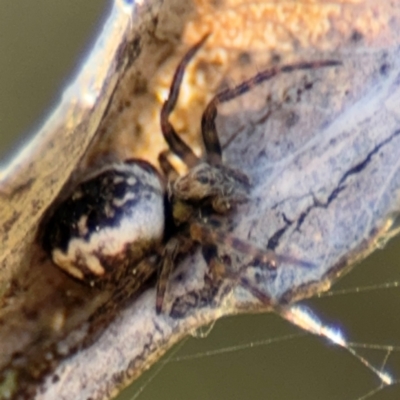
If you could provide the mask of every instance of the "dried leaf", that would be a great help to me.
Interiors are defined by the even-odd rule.
[[[399,6],[390,2],[265,2],[185,3],[177,1],[163,2],[116,3],[100,39],[74,84],[66,92],[60,105],[30,145],[2,174],[0,193],[2,230],[1,267],[2,300],[0,334],[5,347],[0,359],[5,380],[2,391],[12,388],[14,397],[21,395],[39,398],[109,398],[161,356],[171,346],[194,329],[229,314],[281,310],[281,306],[326,291],[333,282],[397,231],[399,177],[397,166],[400,131],[398,121],[399,97]],[[222,87],[235,85],[264,68],[298,61],[339,60],[342,66],[283,74],[220,107],[217,123],[226,162],[248,174],[253,184],[249,201],[221,222],[220,229],[261,248],[274,250],[278,254],[312,262],[311,267],[283,261],[273,272],[260,265],[247,268],[241,275],[271,301],[263,304],[233,278],[220,281],[206,279],[208,268],[200,247],[181,261],[168,290],[166,314],[157,316],[154,307],[154,287],[140,293],[151,270],[143,263],[143,276],[124,283],[114,290],[90,292],[55,269],[41,247],[40,238],[44,215],[61,190],[69,191],[82,170],[97,164],[104,158],[140,156],[154,162],[160,150],[165,148],[158,126],[161,98],[184,51],[208,31],[213,33],[189,70],[173,123],[181,134],[198,151],[202,151],[198,139],[201,112],[214,93]],[[249,257],[225,245],[218,245],[218,256],[232,272],[252,263]]]

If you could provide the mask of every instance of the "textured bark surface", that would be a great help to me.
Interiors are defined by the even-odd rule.
[[[237,4],[229,6],[173,1],[160,4],[156,1],[131,6],[117,1],[98,44],[73,85],[66,91],[63,100],[27,149],[3,172],[0,189],[1,253],[0,365],[3,372],[2,397],[29,398],[110,398],[189,332],[224,315],[242,312],[280,311],[278,307],[328,289],[334,280],[396,232],[399,198],[398,149],[400,145],[399,103],[400,95],[398,35],[400,8],[388,2],[326,5],[303,4],[299,9],[260,2],[253,8]],[[67,194],[82,170],[112,158],[142,157],[154,162],[159,151],[166,149],[159,128],[158,112],[181,54],[205,33],[212,31],[212,35],[188,70],[185,86],[172,122],[187,141],[200,153],[199,123],[202,110],[218,88],[239,83],[265,67],[299,61],[334,59],[342,62],[342,66],[283,74],[219,108],[218,126],[226,163],[247,173],[253,182],[249,201],[220,222],[222,230],[259,247],[313,262],[312,268],[281,262],[274,271],[253,264],[251,258],[219,243],[216,254],[230,272],[248,266],[240,275],[272,301],[263,305],[234,279],[211,280],[208,273],[208,254],[198,247],[180,261],[168,290],[165,314],[157,316],[154,307],[153,268],[145,261],[139,268],[139,275],[108,291],[89,291],[55,268],[41,247],[40,239],[48,208],[62,191]],[[316,23],[307,22],[299,33],[303,15],[313,15]],[[232,26],[241,27],[232,34]]]

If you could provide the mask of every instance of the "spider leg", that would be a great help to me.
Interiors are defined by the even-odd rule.
[[[273,250],[261,249],[250,243],[220,230],[211,228],[204,224],[196,221],[190,224],[190,234],[192,239],[202,244],[204,243],[209,244],[217,243],[230,246],[234,249],[243,254],[247,254],[251,256],[256,260],[264,264],[268,264],[273,267],[275,267],[280,263],[289,263],[298,265],[302,267],[311,268],[315,266],[313,263],[290,256],[286,255],[278,255]]]
[[[179,175],[175,168],[173,166],[168,159],[168,156],[169,150],[164,150],[166,151],[163,151],[159,154],[158,159],[160,166],[164,174],[168,181],[169,182],[175,181],[177,179]]]
[[[248,291],[264,305],[268,306],[273,305],[273,303],[270,297],[256,287],[247,279],[243,277],[242,276],[239,280],[240,287],[241,286]]]
[[[214,282],[223,279],[227,278],[231,280],[235,281],[241,286],[248,291],[263,304],[267,306],[271,305],[272,301],[269,296],[260,290],[246,278],[241,276],[244,268],[239,269],[239,271],[233,271],[228,267],[225,266],[223,262],[219,259],[215,245],[206,245],[206,244],[201,247],[203,247],[203,255],[207,264],[209,268],[209,271]]]
[[[236,281],[242,287],[248,291],[266,307],[275,306],[274,301],[265,293],[246,278],[243,274],[248,267],[247,264],[234,271],[224,265],[218,258],[215,246],[216,243],[230,246],[241,253],[250,255],[259,261],[273,267],[277,267],[277,263],[290,263],[299,265],[303,267],[314,267],[312,263],[289,256],[276,255],[273,251],[260,249],[256,247],[252,244],[237,238],[220,230],[208,227],[208,226],[198,222],[192,222],[190,226],[190,232],[191,238],[206,247],[209,247],[213,250],[207,252],[206,262],[209,266],[212,277],[215,280],[226,278]]]
[[[315,264],[289,256],[277,255],[273,251],[260,249],[252,244],[234,237],[234,236],[217,229],[211,228],[206,225],[196,221],[189,224],[190,236],[183,234],[173,237],[166,243],[162,256],[162,265],[157,283],[156,296],[156,311],[159,315],[162,311],[164,299],[167,289],[169,278],[174,267],[178,254],[187,252],[193,244],[193,241],[202,244],[204,249],[208,249],[209,251],[204,250],[202,255],[207,254],[206,261],[210,268],[211,274],[214,280],[226,278],[237,280],[239,284],[250,292],[265,305],[271,305],[271,299],[246,279],[242,275],[247,266],[241,268],[237,271],[231,271],[218,259],[215,249],[215,244],[221,244],[230,246],[241,253],[249,255],[262,263],[274,267],[279,263],[290,263],[299,265],[303,267],[311,267]]]
[[[168,281],[175,264],[176,259],[179,253],[183,253],[189,250],[190,246],[192,245],[192,241],[186,237],[182,235],[175,236],[177,237],[172,237],[166,244],[162,254],[162,264],[157,282],[156,293],[156,311],[158,315],[162,312],[163,304],[164,299],[168,284]]]
[[[221,103],[227,102],[248,92],[254,87],[282,73],[290,73],[297,70],[304,70],[341,65],[341,62],[336,60],[321,60],[323,61],[303,62],[274,67],[260,72],[236,86],[232,88],[228,88],[216,94],[207,106],[202,116],[201,125],[202,136],[207,155],[207,161],[211,164],[217,164],[221,162],[221,157],[222,151],[217,132],[215,122],[217,114],[217,106]]]
[[[172,151],[189,167],[195,166],[199,161],[199,160],[190,147],[179,137],[169,120],[170,115],[174,109],[178,98],[185,69],[187,65],[207,39],[210,34],[207,34],[187,52],[179,64],[175,72],[172,82],[169,95],[162,107],[160,119],[161,119],[161,127],[164,137]]]

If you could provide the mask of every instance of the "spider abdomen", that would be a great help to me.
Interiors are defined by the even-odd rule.
[[[61,203],[50,219],[45,238],[47,246],[56,265],[77,279],[85,280],[92,284],[97,280],[116,279],[126,273],[130,266],[134,265],[158,246],[162,242],[165,227],[164,188],[157,171],[148,163],[138,160],[109,164],[92,174],[77,186],[71,196]]]

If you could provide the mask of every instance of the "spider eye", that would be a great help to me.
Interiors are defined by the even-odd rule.
[[[197,180],[198,180],[199,183],[204,184],[208,184],[209,182],[209,180],[207,176],[199,176]]]

